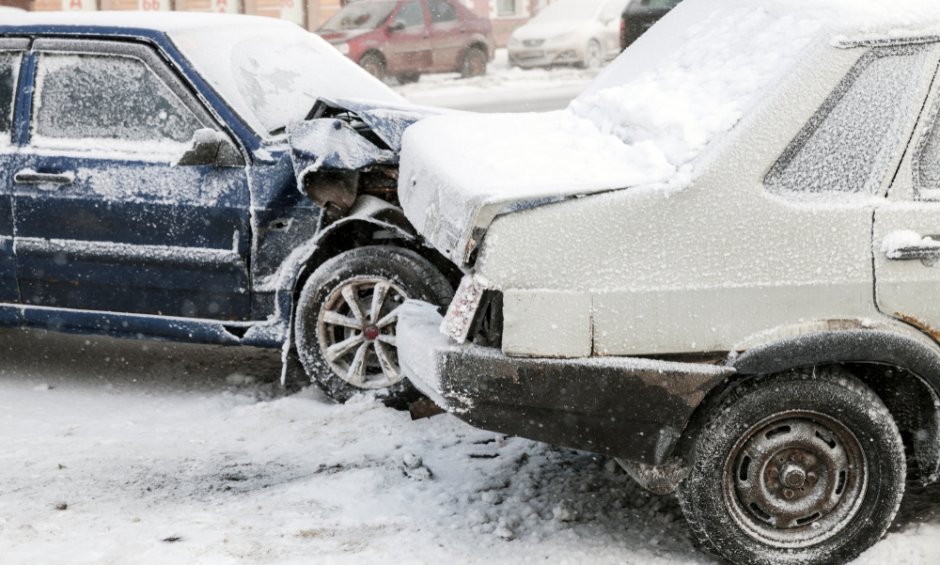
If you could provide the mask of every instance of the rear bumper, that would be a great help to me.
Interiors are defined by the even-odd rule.
[[[731,368],[709,365],[668,362],[637,358],[537,359],[507,357],[498,350],[471,345],[455,345],[438,331],[442,318],[431,305],[409,302],[403,310],[398,323],[399,360],[404,372],[416,387],[445,409],[475,427],[603,454],[649,465],[659,465],[668,459],[694,411],[710,389],[733,372]]]

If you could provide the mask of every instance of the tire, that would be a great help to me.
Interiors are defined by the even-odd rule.
[[[373,51],[365,53],[360,59],[358,65],[375,77],[381,80],[384,80],[386,73],[386,63],[382,55]]]
[[[842,563],[851,560],[882,538],[897,512],[903,494],[906,463],[901,437],[893,418],[876,394],[842,368],[827,368],[752,379],[733,388],[706,416],[706,421],[691,440],[691,470],[677,492],[682,510],[694,536],[703,548],[736,564],[768,565]]]
[[[471,47],[467,49],[461,62],[460,69],[461,78],[467,78],[486,75],[488,60],[488,54],[478,47]]]
[[[395,342],[395,310],[405,299],[414,298],[440,305],[448,303],[454,292],[447,280],[429,261],[409,250],[388,246],[368,246],[354,249],[340,254],[323,263],[305,283],[297,304],[294,328],[298,355],[308,377],[333,399],[341,403],[364,391],[374,391],[388,406],[403,407],[421,396],[400,373]],[[383,297],[376,303],[376,293]]]
[[[585,57],[580,66],[585,69],[596,69],[601,66],[603,59],[603,55],[600,43],[597,40],[593,39],[588,42],[585,51]]]
[[[402,85],[414,83],[418,82],[421,76],[421,73],[413,72],[415,73],[404,73],[399,75],[398,74],[396,78],[399,84]]]

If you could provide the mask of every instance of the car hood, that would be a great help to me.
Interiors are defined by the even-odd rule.
[[[358,30],[334,31],[326,31],[317,33],[321,38],[333,44],[345,42],[349,41],[355,38],[376,31],[373,29],[356,29]]]
[[[418,231],[441,252],[459,265],[467,265],[488,227],[498,216],[582,196],[614,190],[666,182],[676,176],[676,169],[655,148],[644,145],[630,146],[596,128],[588,122],[563,111],[543,114],[467,115],[430,118],[410,128],[405,136],[401,154],[398,193],[405,214]]]
[[[440,109],[407,105],[380,105],[363,101],[319,99],[306,120],[294,124],[289,128],[288,137],[292,159],[299,186],[304,186],[304,176],[320,170],[358,170],[372,165],[397,164],[404,130],[422,118],[446,112]]]
[[[533,40],[548,40],[574,32],[580,32],[592,23],[588,20],[583,21],[565,22],[530,22],[515,30],[512,35],[513,38],[520,41]]]

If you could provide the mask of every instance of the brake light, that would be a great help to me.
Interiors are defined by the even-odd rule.
[[[620,45],[622,52],[626,48],[627,44],[626,31],[626,17],[622,15],[620,22],[620,32],[619,37],[620,41]]]

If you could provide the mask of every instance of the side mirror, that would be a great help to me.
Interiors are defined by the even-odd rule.
[[[212,129],[206,128],[195,131],[191,147],[182,155],[177,164],[179,166],[196,166],[213,165],[221,167],[239,167],[245,164],[243,157],[227,135]]]
[[[397,20],[388,26],[387,31],[390,33],[398,32],[404,30],[406,27],[405,21]]]

